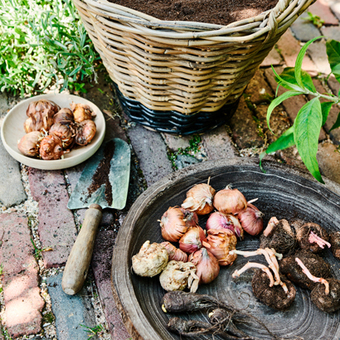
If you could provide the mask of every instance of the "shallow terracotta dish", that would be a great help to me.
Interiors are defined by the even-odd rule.
[[[2,140],[5,148],[9,154],[19,162],[31,167],[46,170],[55,170],[68,168],[81,163],[93,155],[98,149],[102,143],[105,135],[105,119],[103,114],[96,105],[86,99],[73,95],[62,93],[60,94],[51,94],[35,96],[22,101],[9,111],[3,122],[1,130]],[[81,103],[89,105],[97,115],[94,119],[97,129],[95,137],[89,145],[75,148],[69,153],[65,154],[63,159],[57,160],[40,160],[42,159],[28,157],[21,154],[17,147],[17,143],[25,134],[23,126],[26,119],[26,110],[30,102],[36,101],[40,99],[52,100],[62,108],[66,107],[69,108],[71,103]]]
[[[170,317],[180,316],[186,319],[198,319],[207,321],[206,314],[201,313],[183,314],[166,314],[161,309],[161,299],[165,292],[160,286],[158,276],[153,278],[143,278],[134,274],[131,269],[131,257],[139,251],[144,241],[158,242],[162,241],[158,220],[169,206],[180,205],[184,200],[186,191],[195,184],[205,182],[211,176],[210,183],[217,191],[229,184],[243,192],[247,200],[259,198],[255,205],[266,214],[264,220],[266,226],[270,217],[286,218],[289,222],[297,218],[318,223],[330,231],[340,230],[340,197],[323,185],[318,183],[307,174],[296,169],[270,162],[265,162],[266,173],[261,172],[256,160],[240,159],[221,160],[202,163],[197,166],[192,166],[172,174],[147,189],[136,201],[129,211],[119,232],[114,249],[112,267],[113,295],[124,317],[125,324],[133,339],[168,340],[181,338],[167,330],[166,326]],[[310,301],[308,291],[297,288],[296,298],[292,306],[284,311],[276,311],[257,301],[252,292],[251,283],[252,271],[245,272],[237,280],[230,277],[234,270],[239,269],[248,261],[265,262],[260,255],[255,258],[246,258],[239,256],[231,267],[222,267],[218,278],[210,284],[200,286],[197,293],[210,294],[225,302],[250,313],[263,321],[273,333],[285,339],[326,340],[338,340],[340,336],[340,313],[327,314],[317,309]],[[242,324],[239,328],[258,339],[272,339],[262,328],[253,324]],[[258,238],[247,236],[244,241],[237,243],[237,250],[256,250],[260,244]],[[340,261],[334,258],[328,248],[323,257],[330,263],[333,276],[340,280]],[[329,187],[339,193],[339,186],[332,182],[327,181]],[[212,339],[211,334],[193,338],[196,339]],[[200,218],[201,227],[205,227],[205,219]],[[218,335],[213,339],[221,339]]]

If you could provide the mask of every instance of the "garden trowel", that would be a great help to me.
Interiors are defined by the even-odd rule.
[[[102,217],[102,209],[109,208],[121,210],[125,207],[128,191],[130,171],[130,148],[126,142],[118,138],[115,138],[102,145],[98,151],[90,159],[86,165],[76,186],[70,197],[67,207],[70,209],[76,209],[87,208],[82,226],[67,261],[64,271],[62,281],[62,288],[66,294],[74,295],[81,289],[86,278],[92,255],[96,232]]]

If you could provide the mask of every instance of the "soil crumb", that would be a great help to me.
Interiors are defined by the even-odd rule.
[[[278,0],[150,0],[146,1],[132,0],[109,0],[109,1],[144,13],[165,21],[191,21],[216,24],[221,25],[226,25],[236,21],[253,17],[272,8],[277,4]]]

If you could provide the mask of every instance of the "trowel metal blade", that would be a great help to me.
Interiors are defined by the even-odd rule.
[[[70,197],[67,207],[70,209],[77,209],[86,208],[94,203],[98,204],[103,208],[123,209],[125,206],[128,192],[130,172],[130,163],[131,155],[129,146],[126,142],[118,138],[114,138],[101,146],[94,156],[92,156],[86,165],[76,186]],[[112,147],[114,151],[111,159],[109,159],[112,153]],[[102,171],[106,168],[109,171]]]

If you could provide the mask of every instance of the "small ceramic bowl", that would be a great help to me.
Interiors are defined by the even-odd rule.
[[[4,120],[1,129],[2,140],[5,148],[10,155],[19,162],[31,167],[46,170],[56,170],[63,169],[78,165],[93,155],[98,149],[102,143],[104,138],[106,125],[104,116],[97,106],[91,102],[81,97],[64,93],[59,94],[49,94],[36,96],[22,101],[10,110]],[[66,154],[65,154],[63,159],[55,160],[44,160],[25,156],[18,150],[17,143],[25,134],[24,127],[24,122],[27,118],[26,114],[26,110],[30,103],[41,99],[50,100],[54,102],[62,108],[70,108],[71,102],[86,104],[90,106],[96,115],[94,119],[97,129],[95,136],[91,143],[83,147],[76,147]]]

